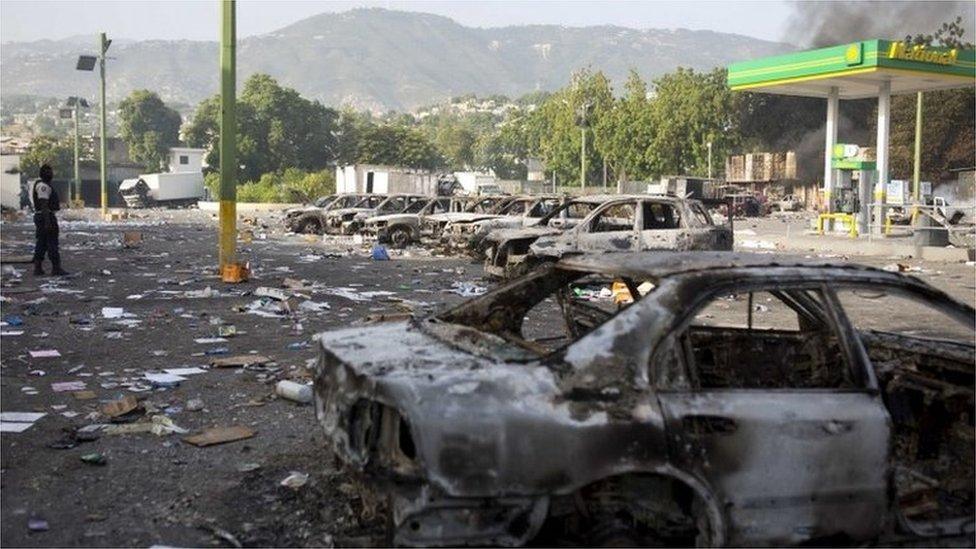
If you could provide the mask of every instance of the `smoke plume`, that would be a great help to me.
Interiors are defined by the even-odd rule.
[[[958,15],[962,17],[962,25],[967,31],[963,38],[972,42],[976,16],[976,3],[969,1],[850,1],[844,2],[816,1],[798,1],[792,3],[794,10],[788,21],[786,34],[782,40],[803,47],[822,47],[875,38],[886,39],[902,39],[909,35],[934,33],[944,22],[954,21]]]

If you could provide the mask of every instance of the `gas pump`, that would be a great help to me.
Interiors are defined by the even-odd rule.
[[[867,233],[871,217],[869,206],[872,202],[872,192],[876,193],[877,175],[874,149],[851,144],[838,144],[833,147],[831,163],[834,174],[835,187],[831,199],[831,211],[855,216],[859,235]],[[847,232],[851,228],[842,226],[834,228]],[[881,195],[876,201],[881,204],[884,200],[883,189]],[[879,214],[877,219],[881,220],[884,216]]]

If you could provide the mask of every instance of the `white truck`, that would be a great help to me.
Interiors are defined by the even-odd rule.
[[[179,172],[175,173],[141,174],[138,178],[124,180],[119,187],[119,192],[129,208],[140,208],[158,206],[186,206],[194,203],[204,196],[204,181],[203,174],[199,172]]]

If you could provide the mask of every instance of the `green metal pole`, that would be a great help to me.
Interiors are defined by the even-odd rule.
[[[74,107],[74,187],[73,200],[78,201],[80,198],[80,180],[79,157],[79,111],[81,99],[77,97]]]
[[[920,174],[922,127],[922,118],[923,96],[922,92],[917,92],[916,118],[914,152],[913,189],[913,199],[917,204],[920,200]]]
[[[100,181],[101,203],[101,212],[103,216],[107,215],[108,202],[107,179],[107,166],[106,103],[105,54],[108,46],[105,32],[99,34],[100,90]]]
[[[220,151],[219,244],[219,261],[221,273],[225,272],[224,267],[236,263],[236,171],[237,167],[236,152],[236,24],[235,0],[221,0],[220,80],[221,88],[221,112],[219,145]]]

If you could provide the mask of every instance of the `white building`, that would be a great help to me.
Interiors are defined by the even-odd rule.
[[[336,189],[338,193],[375,193],[379,194],[396,193],[410,193],[436,195],[437,179],[431,172],[426,170],[403,167],[361,164],[347,166],[336,166]]]
[[[0,155],[0,188],[0,204],[5,208],[10,208],[15,210],[20,209],[20,194],[21,192],[19,166],[20,155]]]
[[[168,164],[169,168],[168,171],[172,173],[201,172],[204,165],[203,159],[207,149],[198,148],[178,147],[174,147],[169,149]]]

